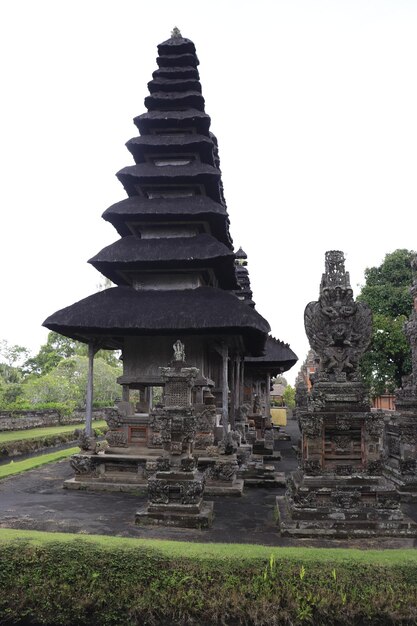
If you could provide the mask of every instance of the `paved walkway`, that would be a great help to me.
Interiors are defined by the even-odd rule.
[[[135,512],[140,505],[146,502],[146,498],[128,494],[112,493],[92,493],[64,490],[62,486],[64,480],[73,475],[67,460],[0,481],[0,527],[106,535],[208,542],[235,543],[254,543],[273,546],[303,546],[385,548],[417,547],[417,539],[320,540],[281,538],[273,518],[275,497],[284,493],[284,488],[257,489],[245,488],[243,497],[213,497],[215,517],[213,527],[208,530],[193,530],[172,528],[139,527],[134,524]],[[293,442],[278,442],[283,457],[276,467],[281,471],[293,471],[297,465],[296,457],[292,447],[298,439],[298,429],[295,422],[290,422],[286,430],[292,436]],[[405,507],[408,514],[417,520],[417,505]]]

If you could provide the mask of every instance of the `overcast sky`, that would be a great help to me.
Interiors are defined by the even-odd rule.
[[[133,162],[123,143],[137,134],[131,118],[145,111],[143,100],[156,63],[157,44],[168,38],[174,25],[195,42],[200,62],[200,76],[212,130],[218,138],[224,186],[235,246],[247,251],[253,292],[258,311],[269,320],[274,335],[290,344],[302,363],[308,348],[303,322],[304,306],[317,298],[326,249],[343,249],[356,295],[366,267],[380,264],[385,254],[398,248],[417,249],[416,213],[417,195],[417,2],[413,0],[273,0],[149,1],[139,0],[2,0],[0,7],[1,100],[0,137],[2,223],[0,249],[3,288],[0,309],[0,338],[37,350],[48,334],[40,325],[48,315],[94,292],[102,276],[85,261],[118,238],[116,231],[100,218],[104,209],[126,196],[114,173]],[[298,366],[287,376],[292,382]]]

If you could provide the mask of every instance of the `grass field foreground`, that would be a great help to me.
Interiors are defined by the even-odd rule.
[[[32,624],[66,624],[116,626],[169,624],[173,626],[208,625],[270,626],[304,624],[414,624],[417,613],[417,553],[413,550],[372,551],[302,548],[270,548],[261,546],[232,544],[204,544],[53,533],[0,529],[0,614],[10,623],[23,625],[27,616]]]
[[[13,460],[6,464],[0,466],[0,479],[6,478],[26,471],[40,467],[44,465],[62,460],[80,451],[80,447],[76,446],[51,453],[42,454],[24,460],[18,461]]]

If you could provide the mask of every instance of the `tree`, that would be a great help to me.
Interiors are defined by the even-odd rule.
[[[88,348],[87,344],[65,337],[51,330],[48,334],[47,343],[42,345],[37,355],[27,360],[24,365],[24,368],[27,373],[42,376],[54,369],[63,359],[67,359],[77,355],[82,356],[87,356],[88,352]],[[119,362],[119,354],[117,351],[101,350],[96,353],[96,358],[101,358],[111,366],[116,367]]]
[[[288,383],[284,390],[283,394],[283,398],[285,406],[291,409],[295,408],[295,389],[290,385]]]
[[[73,402],[76,406],[81,407],[85,405],[88,365],[88,357],[79,355],[75,355],[66,359],[62,359],[57,366],[42,376],[30,376],[23,386],[23,401],[32,405],[51,403],[62,403]],[[120,374],[120,367],[113,367],[100,358],[96,357],[94,363],[94,401],[112,405],[121,394],[121,389],[117,382],[117,378]]]
[[[393,393],[395,389],[401,386],[401,378],[411,372],[411,357],[410,350],[403,331],[403,327],[412,309],[412,299],[409,291],[412,281],[411,260],[416,253],[403,249],[399,249],[386,255],[381,265],[377,267],[367,268],[365,272],[365,282],[358,299],[368,304],[373,313],[373,333],[371,347],[361,360],[360,369],[365,380],[370,387],[373,395],[378,396],[385,392]]]

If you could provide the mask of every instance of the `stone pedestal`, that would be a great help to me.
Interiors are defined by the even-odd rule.
[[[207,528],[212,524],[213,504],[203,501],[205,478],[197,469],[196,461],[192,455],[197,426],[197,420],[191,402],[191,390],[198,372],[197,368],[188,368],[185,364],[184,346],[178,340],[174,346],[174,359],[170,367],[160,369],[160,374],[165,383],[165,406],[157,410],[164,455],[156,460],[156,468],[148,466],[149,473],[148,484],[148,504],[137,511],[135,520],[137,524],[148,524],[175,526],[191,528]]]
[[[397,390],[395,399],[396,413],[387,420],[385,447],[386,451],[385,474],[397,487],[402,499],[408,501],[417,501],[417,256],[412,260],[413,282],[410,292],[413,298],[413,309],[409,319],[404,326],[404,331],[411,349],[412,359],[412,374],[404,378],[402,388]]]
[[[384,473],[396,486],[403,501],[417,501],[417,395],[410,383],[396,393],[396,405],[397,411],[387,417],[385,437],[385,456]]]
[[[360,356],[369,344],[371,333],[371,318],[369,309],[362,303],[354,303],[342,252],[326,252],[326,271],[322,279],[319,301],[310,303],[305,311],[305,327],[311,346],[321,359],[308,400],[298,407],[297,414],[301,431],[300,468],[289,477],[287,495],[276,500],[280,527],[282,535],[343,537],[350,536],[417,536],[417,525],[402,514],[398,492],[383,476],[383,438],[384,422],[383,413],[371,412],[365,387],[358,379],[357,369]]]

